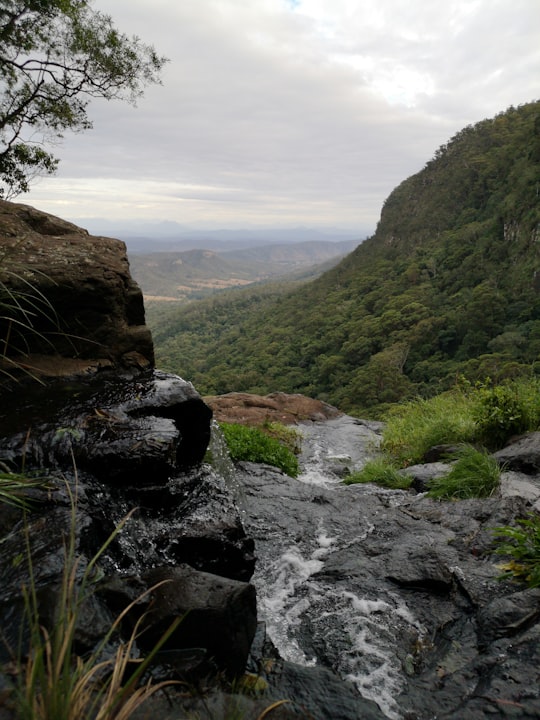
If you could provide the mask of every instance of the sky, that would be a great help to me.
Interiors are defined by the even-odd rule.
[[[277,227],[343,228],[365,236],[374,230],[385,198],[400,182],[421,169],[438,148],[462,128],[515,106],[540,98],[540,0],[113,0],[95,0],[93,7],[111,15],[119,29],[150,44],[170,59],[162,74],[162,85],[149,87],[135,107],[123,102],[94,101],[89,110],[94,129],[66,136],[55,152],[62,162],[56,176],[39,179],[30,193],[16,199],[69,220],[100,218],[117,221],[172,221],[199,229]]]

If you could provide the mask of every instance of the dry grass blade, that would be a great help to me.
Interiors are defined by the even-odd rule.
[[[272,711],[285,704],[290,703],[290,700],[284,700],[276,701],[269,706],[258,716],[257,720],[264,720]]]

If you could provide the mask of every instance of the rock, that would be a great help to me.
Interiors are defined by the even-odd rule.
[[[440,595],[448,594],[453,586],[453,577],[447,563],[436,551],[429,547],[411,547],[404,544],[399,544],[392,553],[387,568],[387,578],[401,587],[429,592]]]
[[[517,592],[509,596],[495,599],[478,612],[478,624],[479,644],[484,648],[496,639],[503,637],[514,637],[540,621],[540,588],[532,588]]]
[[[143,579],[150,587],[162,582],[152,593],[152,602],[145,616],[139,643],[144,646],[152,647],[167,629],[176,617],[183,617],[182,622],[163,648],[204,648],[210,658],[214,660],[218,668],[233,677],[243,672],[257,625],[256,594],[253,585],[197,571],[186,565],[172,568],[157,568],[146,573]]]
[[[3,413],[0,417],[0,449],[5,460],[32,463],[39,468],[42,464],[71,466],[75,460],[77,466],[88,470],[107,483],[142,484],[164,483],[174,471],[201,463],[210,439],[212,413],[193,386],[177,376],[153,371],[123,376],[111,370],[74,381],[67,379],[49,380],[40,385],[29,384],[21,395],[21,384],[2,396]]]
[[[154,364],[153,345],[150,330],[146,327],[142,293],[130,274],[125,244],[119,240],[90,236],[86,230],[26,205],[0,201],[0,238],[3,254],[0,269],[0,279],[10,290],[23,292],[32,296],[33,326],[33,332],[24,331],[23,336],[12,332],[7,354],[29,371],[40,374],[64,375],[110,364],[143,367]],[[0,326],[0,338],[7,337],[7,328],[4,321]],[[27,319],[23,315],[22,322],[27,325]]]
[[[284,424],[293,424],[307,420],[317,421],[337,417],[342,414],[339,410],[321,401],[306,397],[299,394],[289,394],[278,392],[263,396],[255,394],[233,392],[224,395],[204,397],[205,401],[212,409],[216,418],[219,422],[239,423],[249,425],[259,425],[265,422],[274,421]]]
[[[518,496],[524,498],[529,501],[537,512],[540,512],[540,475],[533,476],[523,473],[513,471],[501,472],[500,485],[500,493],[502,497]]]
[[[493,454],[501,466],[507,470],[511,470],[524,473],[530,475],[540,475],[540,432],[532,432],[522,437]]]
[[[447,474],[450,470],[451,466],[450,464],[436,461],[407,467],[401,471],[401,474],[412,478],[411,488],[420,493],[429,490],[430,483],[433,479],[441,477]]]

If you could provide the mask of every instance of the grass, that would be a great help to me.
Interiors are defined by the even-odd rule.
[[[447,475],[432,480],[427,496],[433,498],[446,499],[486,498],[491,496],[499,486],[501,470],[497,461],[484,450],[479,450],[470,445],[463,445],[458,452],[448,459],[455,462]]]
[[[362,469],[351,474],[344,479],[344,483],[348,485],[360,483],[373,483],[386,488],[395,489],[408,489],[413,479],[404,475],[399,472],[398,468],[387,459],[383,457],[369,461]]]
[[[475,441],[477,430],[473,409],[475,402],[471,394],[460,389],[456,389],[429,399],[419,399],[398,405],[391,409],[387,416],[381,449],[399,467],[404,467],[422,462],[424,455],[431,447],[442,444],[470,443]]]
[[[59,331],[59,320],[52,305],[39,288],[24,277],[24,267],[20,268],[13,264],[8,253],[4,252],[0,257],[0,323],[2,327],[2,335],[0,339],[0,372],[14,380],[11,370],[25,369],[13,356],[24,356],[28,350],[28,338],[33,337],[46,346],[53,348],[53,342],[35,328],[38,320],[42,321]],[[25,370],[26,374],[32,375],[29,371]]]
[[[540,587],[540,516],[532,512],[527,519],[517,519],[518,527],[506,526],[495,528],[494,532],[498,545],[495,552],[501,555],[509,556],[513,558],[499,567],[504,571],[499,579],[514,579],[523,581],[531,588]]]
[[[127,640],[120,639],[120,627],[125,617],[135,605],[156,589],[150,588],[122,611],[93,651],[81,657],[77,651],[76,632],[82,607],[96,588],[95,578],[99,559],[129,519],[129,513],[83,569],[75,551],[75,503],[72,497],[71,531],[64,547],[64,567],[60,582],[57,616],[51,627],[43,627],[41,623],[36,583],[34,579],[29,533],[26,533],[26,552],[28,560],[29,584],[22,589],[25,607],[24,625],[28,636],[28,647],[23,650],[22,638],[18,651],[12,650],[11,673],[14,677],[14,687],[10,695],[16,720],[125,720],[152,695],[171,681],[152,684],[149,680],[141,684],[142,678],[154,656],[180,623],[181,618],[177,618],[152,651],[144,659],[135,659],[134,648],[142,616]],[[107,657],[104,650],[112,644],[117,646],[112,657]]]
[[[234,423],[220,423],[220,427],[224,435],[231,459],[235,461],[247,461],[268,464],[276,467],[292,477],[297,477],[299,470],[299,465],[297,457],[290,449],[274,438],[268,436],[261,429]]]
[[[28,494],[30,490],[35,489],[50,490],[52,487],[48,478],[42,477],[36,477],[34,478],[23,473],[15,473],[7,471],[0,471],[0,503],[7,504],[22,509],[29,509],[32,505],[34,501]]]

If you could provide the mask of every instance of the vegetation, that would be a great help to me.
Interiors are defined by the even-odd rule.
[[[453,455],[448,459],[453,462],[451,469],[447,475],[431,480],[427,495],[433,498],[446,499],[486,498],[491,496],[498,487],[499,483],[501,470],[496,459],[485,450],[479,450],[469,445],[464,445]]]
[[[135,605],[156,588],[152,588],[132,602],[117,618],[93,651],[81,656],[77,649],[76,630],[81,621],[84,604],[94,591],[97,563],[114,538],[129,519],[129,514],[84,568],[75,552],[75,504],[72,497],[72,521],[71,532],[65,547],[65,560],[60,583],[57,615],[51,627],[43,627],[39,610],[38,594],[34,575],[28,531],[26,548],[29,568],[29,586],[23,588],[26,628],[21,628],[21,637],[26,636],[30,647],[12,652],[13,660],[11,670],[15,684],[11,699],[15,717],[20,720],[123,720],[131,717],[135,710],[160,688],[174,683],[169,681],[158,683],[140,682],[155,654],[180,623],[181,617],[175,621],[156,646],[144,659],[136,659],[135,646],[140,621],[125,642],[118,637],[122,621]],[[116,645],[115,653],[105,652],[112,645]]]
[[[496,449],[503,446],[512,436],[531,430],[537,430],[540,426],[540,379],[536,378],[520,379],[510,383],[506,383],[496,386],[489,385],[482,388],[478,392],[475,416],[478,440],[488,447]]]
[[[90,128],[91,124],[86,111],[91,98],[136,100],[145,84],[159,82],[159,73],[165,60],[157,55],[153,48],[144,44],[137,38],[128,38],[115,28],[110,16],[91,9],[91,0],[49,0],[42,2],[19,0],[3,0],[0,21],[0,183],[0,197],[7,199],[29,190],[29,183],[35,175],[54,172],[59,161],[42,146],[57,140],[65,130],[77,131]]]
[[[531,513],[527,519],[517,519],[518,527],[503,526],[495,529],[494,533],[498,541],[497,553],[503,555],[511,557],[513,559],[500,566],[503,572],[501,579],[513,578],[524,581],[530,587],[540,587],[540,518],[538,514]]]
[[[427,398],[455,387],[456,377],[463,376],[473,383],[489,377],[496,385],[507,379],[535,376],[540,370],[540,299],[538,279],[540,260],[540,205],[538,195],[540,155],[540,101],[506,111],[462,130],[436,152],[425,168],[399,185],[385,202],[376,233],[332,269],[302,287],[265,290],[264,286],[228,293],[174,310],[153,325],[158,364],[193,381],[204,395],[240,390],[261,393],[273,391],[298,392],[329,402],[348,412],[380,417],[391,404],[418,397]]]
[[[276,467],[292,477],[297,477],[299,469],[298,459],[292,450],[273,437],[269,437],[262,429],[233,423],[220,423],[232,461],[247,461],[268,464]]]
[[[344,483],[348,485],[360,483],[373,483],[377,485],[391,489],[407,489],[411,485],[412,478],[400,473],[398,468],[394,464],[383,457],[370,461],[359,471],[352,473],[344,479]]]
[[[61,330],[61,322],[53,306],[37,286],[26,278],[27,271],[13,260],[8,251],[2,251],[0,255],[0,375],[13,378],[11,371],[23,369],[19,359],[27,352],[30,338],[38,339],[43,346],[50,349],[54,348],[53,338],[58,334],[67,337]],[[51,336],[40,332],[37,327],[44,324],[51,329]],[[31,374],[27,368],[25,372]]]
[[[0,503],[7,504],[22,509],[27,509],[31,506],[33,501],[29,494],[32,489],[52,489],[48,479],[43,477],[30,477],[23,473],[14,473],[7,470],[3,471],[0,470]]]
[[[474,393],[461,386],[449,391],[428,399],[419,399],[394,405],[387,414],[381,449],[400,467],[404,467],[422,462],[425,454],[432,447],[443,444],[456,444],[475,441],[477,430],[474,411],[476,402]]]
[[[515,432],[534,431],[540,429],[540,389],[538,377],[527,380],[522,378],[499,385],[488,383],[473,385],[462,381],[452,390],[429,399],[420,399],[397,404],[388,411],[381,444],[381,457],[367,464],[361,471],[350,476],[345,482],[372,482],[387,487],[403,488],[410,484],[410,479],[403,476],[399,470],[408,466],[424,462],[427,451],[437,445],[449,446],[448,461],[453,463],[451,471],[444,477],[432,481],[429,496],[443,498],[487,497],[498,487],[501,469],[485,448],[492,450],[500,449]],[[449,448],[457,445],[460,449],[452,455]]]

